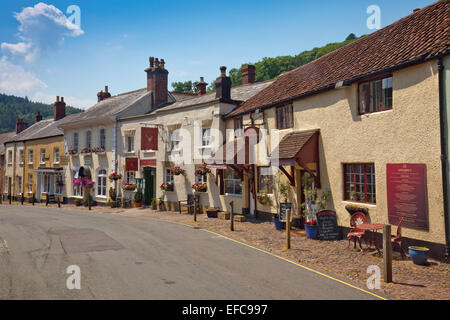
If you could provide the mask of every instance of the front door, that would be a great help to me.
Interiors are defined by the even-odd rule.
[[[150,205],[152,200],[156,198],[156,168],[150,167],[144,167],[144,181],[145,185],[144,190],[144,201],[146,205]]]

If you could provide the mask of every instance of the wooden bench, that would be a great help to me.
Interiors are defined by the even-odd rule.
[[[194,213],[195,208],[195,204],[197,206],[196,211],[197,209],[197,213],[200,213],[200,204],[199,206],[200,195],[195,195],[189,194],[187,200],[184,200],[178,201],[179,212],[180,214],[182,213],[182,209],[183,207],[187,208],[187,211],[189,214]]]

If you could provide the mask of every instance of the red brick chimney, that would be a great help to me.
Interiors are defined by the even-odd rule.
[[[250,84],[255,82],[255,66],[253,65],[244,65],[241,70],[242,74],[242,84]]]
[[[147,91],[152,91],[152,109],[160,105],[160,104],[167,103],[168,93],[168,72],[165,68],[165,63],[164,59],[159,60],[158,58],[151,57],[149,58],[150,66],[145,71],[147,74]]]
[[[42,120],[42,116],[38,110],[37,113],[35,117],[35,123],[36,123]]]
[[[24,130],[28,127],[28,124],[22,120],[24,119],[22,118],[18,118],[16,122],[16,134],[18,134]]]
[[[224,100],[230,100],[231,98],[231,78],[226,76],[226,67],[221,65],[220,69],[221,73],[214,83],[215,83],[216,89],[216,98],[218,98]]]
[[[61,101],[59,96],[56,97],[56,101],[54,104],[54,120],[57,121],[65,117],[65,109],[66,105],[64,101],[64,97],[61,97]]]
[[[108,86],[105,86],[105,92],[101,91],[97,93],[98,102],[99,102],[106,99],[111,97],[111,95],[108,90]]]
[[[204,77],[200,77],[200,83],[199,81],[196,85],[197,89],[197,95],[200,96],[206,94],[206,90],[207,84],[208,83],[204,82]]]

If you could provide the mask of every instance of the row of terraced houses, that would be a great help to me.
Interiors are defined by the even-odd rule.
[[[419,10],[392,24],[270,81],[255,82],[255,66],[247,65],[242,68],[242,85],[232,87],[230,78],[222,66],[215,82],[215,91],[207,93],[203,77],[197,85],[197,95],[168,92],[168,72],[164,59],[150,58],[142,89],[112,96],[107,87],[97,95],[98,103],[81,113],[65,116],[65,98],[56,97],[54,118],[45,120],[38,114],[35,123],[29,126],[18,118],[16,132],[1,135],[1,193],[11,198],[42,201],[58,195],[71,203],[85,196],[82,189],[71,184],[76,177],[89,176],[95,183],[91,194],[98,204],[107,204],[111,186],[124,199],[133,199],[134,192],[122,187],[138,183],[144,189],[144,201],[148,206],[154,200],[163,202],[168,209],[178,210],[178,202],[192,196],[194,185],[200,186],[197,193],[203,210],[211,206],[228,212],[230,201],[234,202],[234,212],[264,218],[276,214],[283,199],[279,191],[281,181],[289,184],[288,197],[295,218],[302,217],[305,182],[331,194],[326,207],[337,212],[339,226],[344,229],[350,226],[350,216],[345,207],[350,204],[367,208],[369,221],[396,225],[404,217],[403,235],[406,242],[427,245],[435,257],[443,258],[448,250],[450,229],[448,191],[450,178],[448,157],[449,141],[449,31],[450,1],[443,0]],[[121,174],[123,179],[114,181],[107,178],[113,173]],[[174,167],[184,170],[183,174],[175,174]],[[259,201],[261,194],[273,201]]]

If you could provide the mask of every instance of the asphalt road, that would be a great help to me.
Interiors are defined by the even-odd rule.
[[[143,218],[52,209],[14,206],[0,206],[0,299],[216,299],[236,300],[247,299],[378,299],[371,295],[254,249],[204,231],[167,222]],[[79,265],[81,289],[69,290],[66,285],[68,277],[67,268],[72,265]]]

